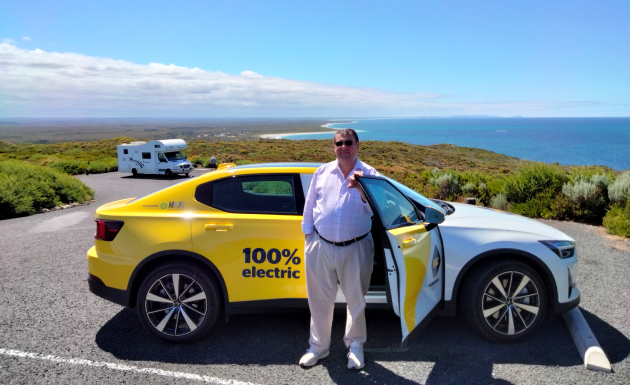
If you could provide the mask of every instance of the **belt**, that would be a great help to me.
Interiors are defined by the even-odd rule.
[[[370,232],[367,233],[363,235],[352,239],[347,241],[339,242],[333,242],[326,239],[320,235],[318,231],[315,228],[314,230],[322,240],[332,245],[342,247],[347,246],[365,238],[366,236],[370,234]]]

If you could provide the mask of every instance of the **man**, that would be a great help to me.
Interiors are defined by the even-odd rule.
[[[305,367],[312,366],[329,355],[329,351],[334,305],[338,281],[347,303],[347,317],[344,341],[348,350],[348,369],[360,369],[364,367],[363,344],[367,339],[365,316],[365,296],[368,290],[373,267],[374,245],[370,232],[372,212],[366,198],[355,177],[366,175],[379,176],[378,172],[370,166],[358,160],[359,141],[357,133],[352,128],[336,131],[333,142],[337,160],[319,167],[315,172],[307,194],[302,225],[305,236],[305,271],[308,300],[311,316],[309,348],[299,363]]]

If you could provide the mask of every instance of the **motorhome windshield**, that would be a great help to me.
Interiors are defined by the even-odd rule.
[[[185,160],[184,159],[186,158],[181,154],[182,153],[178,151],[176,152],[169,152],[165,153],[166,156],[169,161]]]

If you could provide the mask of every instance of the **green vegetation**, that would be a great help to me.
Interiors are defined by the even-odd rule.
[[[288,195],[292,194],[292,185],[285,181],[261,181],[259,182],[247,182],[243,183],[243,190],[252,193],[262,194],[281,195]]]
[[[616,206],[612,208],[608,211],[606,215],[603,219],[603,224],[607,229],[609,233],[621,236],[630,238],[630,203],[626,203],[625,207]]]
[[[80,174],[87,174],[117,171],[117,164],[116,145],[135,139],[123,137],[113,139],[90,142],[73,142],[49,144],[16,144],[0,141],[0,160],[21,160],[32,164],[51,167],[65,173],[73,175]]]
[[[429,197],[462,202],[467,197],[475,197],[479,204],[531,217],[575,221],[598,225],[604,224],[611,233],[627,236],[630,220],[628,205],[630,201],[630,172],[619,174],[607,167],[591,166],[565,166],[524,161],[485,150],[459,147],[447,144],[420,146],[397,142],[369,142],[361,142],[360,158],[377,169],[381,173],[401,182]],[[230,141],[216,142],[203,140],[189,141],[189,148],[183,152],[196,165],[208,167],[211,155],[216,155],[218,163],[245,164],[267,162],[329,162],[336,158],[329,140],[272,140]],[[107,172],[117,170],[116,145],[137,139],[124,137],[90,142],[75,142],[48,144],[14,144],[0,141],[0,160],[16,160],[72,174]],[[259,186],[256,192],[281,191],[272,186]]]
[[[94,191],[89,188],[78,179],[50,168],[31,165],[25,162],[17,161],[0,161],[0,219],[4,219],[35,214],[39,209],[52,208],[59,205],[88,200],[94,195]]]

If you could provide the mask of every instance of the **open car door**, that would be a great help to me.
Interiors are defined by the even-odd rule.
[[[443,297],[444,268],[442,243],[436,223],[429,223],[424,220],[428,217],[435,218],[432,207],[425,209],[426,214],[416,208],[411,201],[387,180],[377,177],[365,177],[358,178],[379,218],[388,241],[382,240],[388,272],[388,285],[391,302],[395,312],[401,318],[402,338],[402,347],[407,346],[411,333],[420,331],[431,319]]]

